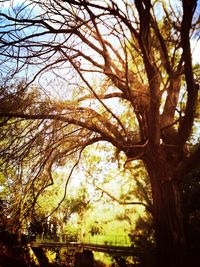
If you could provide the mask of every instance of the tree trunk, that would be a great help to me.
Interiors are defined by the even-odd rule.
[[[159,160],[156,156],[153,161],[145,163],[150,177],[152,189],[153,205],[153,214],[155,230],[155,234],[157,251],[157,259],[159,267],[179,267],[188,266],[186,262],[186,245],[184,231],[180,197],[180,191],[176,182],[175,182],[171,168],[169,168],[169,164],[165,161]]]

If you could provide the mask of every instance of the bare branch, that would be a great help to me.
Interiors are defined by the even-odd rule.
[[[149,206],[145,203],[137,201],[130,202],[122,201],[118,199],[111,194],[106,190],[101,187],[99,187],[99,186],[95,184],[95,187],[99,190],[105,194],[114,201],[116,201],[118,204],[123,205],[141,205],[145,207],[148,212],[152,213],[152,212]]]

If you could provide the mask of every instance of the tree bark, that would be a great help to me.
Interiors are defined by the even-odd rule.
[[[153,214],[155,231],[156,235],[155,237],[156,241],[157,253],[157,266],[168,267],[182,267],[187,266],[186,245],[183,223],[183,219],[181,207],[180,194],[180,190],[178,185],[173,175],[173,171],[169,167],[168,163],[164,160],[159,160],[159,156],[150,161],[145,162],[149,175],[151,183],[152,190],[153,204]]]

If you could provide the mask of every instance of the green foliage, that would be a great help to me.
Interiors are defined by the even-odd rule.
[[[141,266],[147,266],[145,267],[151,266],[153,267],[155,263],[156,259],[156,253],[155,242],[154,229],[152,219],[150,216],[145,216],[141,217],[137,220],[135,230],[134,228],[130,234],[130,238],[132,243],[132,246],[139,250],[141,253],[138,257],[134,258],[143,265]]]
[[[199,256],[198,252],[200,248],[199,242],[200,236],[200,166],[198,166],[198,167],[192,170],[189,174],[184,177],[184,181],[182,189],[182,206],[184,218],[184,224],[187,241],[189,245],[189,248],[191,260],[191,264],[196,262],[199,260]]]
[[[63,230],[63,232],[66,236],[66,241],[74,241],[74,242],[78,240],[79,235],[80,231],[80,228],[73,224],[69,222],[70,223],[67,223]]]
[[[59,266],[67,266],[72,267],[74,266],[74,262],[75,252],[72,248],[72,251],[71,249],[61,248],[56,251],[55,261],[54,262]]]
[[[145,208],[151,212],[154,204],[153,214],[161,240],[164,235],[167,244],[178,244],[173,247],[182,246],[184,234],[176,227],[182,223],[178,204],[166,202],[176,198],[177,172],[181,181],[184,168],[190,171],[192,165],[188,166],[189,159],[197,164],[198,149],[194,151],[191,147],[195,142],[199,124],[199,101],[197,94],[199,79],[199,64],[192,66],[190,45],[199,29],[199,18],[195,11],[196,1],[154,1],[102,1],[51,1],[27,1],[15,6],[15,1],[2,7],[0,41],[2,78],[0,101],[0,164],[2,173],[0,177],[1,196],[5,198],[12,229],[24,231],[27,225],[31,222],[31,232],[57,235],[73,222],[78,227],[80,236],[96,237],[103,233],[117,232],[121,235],[131,233],[134,237],[135,245],[148,251],[153,239],[148,223],[151,218],[138,219],[134,233],[136,221]],[[199,216],[198,210],[193,208],[198,203],[192,179],[186,186],[185,195],[191,195],[191,204],[184,200],[185,209],[188,213],[188,222],[198,229],[194,222]],[[69,193],[70,179],[75,177],[76,183],[80,183],[81,175],[85,177],[83,185],[89,189],[78,191],[76,197]],[[170,251],[171,247],[161,246],[162,255],[170,256],[177,252],[178,259],[182,259],[182,250]],[[61,170],[61,166],[66,172],[66,178],[56,174],[55,169]],[[173,189],[164,196],[166,182]],[[123,204],[132,204],[143,208],[124,208]],[[126,265],[124,259],[118,258],[118,265]],[[19,81],[17,77],[27,76],[27,79]],[[165,201],[160,200],[157,194],[163,195]],[[139,162],[132,164],[135,160],[140,160],[144,163]],[[174,233],[181,233],[178,239]],[[33,215],[39,219],[30,217],[33,210]],[[150,172],[148,178],[145,168]],[[168,208],[174,206],[174,211]],[[12,82],[8,77],[13,76]]]

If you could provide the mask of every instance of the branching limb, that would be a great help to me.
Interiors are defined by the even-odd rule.
[[[125,201],[121,201],[121,200],[115,197],[110,193],[106,190],[101,187],[97,186],[99,185],[94,184],[95,187],[106,195],[114,201],[116,201],[118,204],[123,205],[141,205],[145,207],[148,212],[152,213],[151,209],[146,203],[137,201],[129,202]]]
[[[80,161],[81,157],[81,156],[83,149],[81,149],[81,151],[79,153],[78,159],[75,163],[71,169],[71,170],[65,183],[64,192],[63,196],[59,203],[58,203],[56,208],[51,211],[49,215],[48,213],[48,217],[47,215],[44,219],[45,220],[49,217],[56,211],[57,211],[65,199],[67,194],[68,185],[73,173],[75,169],[78,165]]]
[[[185,111],[185,115],[183,119],[180,124],[178,136],[178,142],[180,147],[183,148],[182,147],[185,143],[190,135],[192,128],[192,127],[194,120],[195,113],[197,101],[199,85],[195,84],[192,65],[191,51],[190,42],[190,31],[194,12],[197,4],[197,0],[183,0],[183,18],[181,28],[181,45],[183,50],[182,55],[183,53],[184,68],[185,80],[186,80],[188,96]]]

